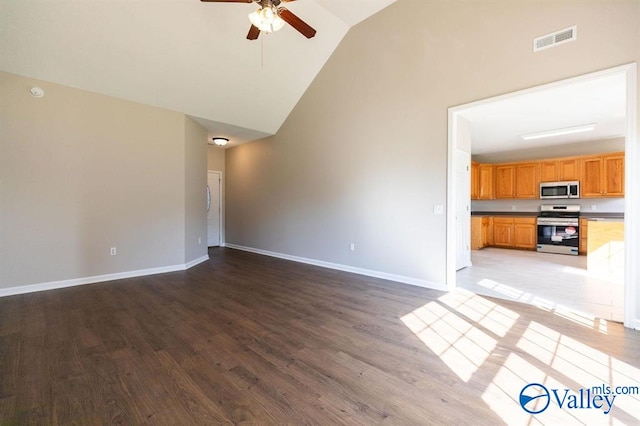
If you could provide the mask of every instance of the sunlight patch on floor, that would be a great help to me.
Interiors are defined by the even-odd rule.
[[[457,286],[483,295],[521,302],[555,310],[555,304],[610,321],[622,322],[623,318],[624,292],[623,263],[616,261],[618,251],[608,251],[610,261],[603,268],[589,267],[587,256],[565,256],[552,254],[493,248],[472,251],[473,265],[456,272]]]
[[[479,285],[505,295],[515,301],[525,302],[547,311],[552,312],[556,315],[564,318],[581,325],[591,328],[597,329],[601,332],[606,334],[607,330],[606,324],[606,320],[596,318],[595,316],[585,313],[577,309],[569,307],[565,305],[548,300],[542,297],[523,292],[510,286],[487,279],[478,282]]]
[[[554,370],[553,377],[564,377],[563,382],[569,386],[561,385],[560,389],[567,388],[571,389],[588,388],[595,386],[605,385],[613,387],[618,386],[640,386],[640,370],[603,352],[562,334],[557,331],[536,322],[531,322],[516,345],[528,355],[540,361],[541,365],[548,365]],[[615,410],[621,410],[632,416],[640,416],[640,400],[637,395],[618,395],[615,400]],[[593,418],[580,415],[580,419],[592,422]],[[615,418],[615,414],[612,410],[611,419]],[[577,410],[574,414],[579,413],[585,413]]]
[[[457,292],[448,294],[415,310],[401,318],[402,322],[462,380],[468,382],[471,377],[484,362],[496,346],[497,340],[482,329],[498,336],[504,336],[518,317],[517,314],[470,292],[466,294]],[[476,326],[462,317],[467,317],[480,326]]]
[[[561,408],[553,397],[549,398],[549,409],[533,416],[520,406],[520,392],[529,383],[539,383],[560,395],[576,394],[580,391],[602,386],[640,386],[640,369],[566,335],[539,322],[533,321],[518,328],[513,328],[520,318],[518,313],[474,293],[459,288],[412,311],[401,318],[402,322],[460,379],[471,386],[483,386],[482,399],[494,412],[508,424],[605,424],[609,425],[634,423],[640,425],[640,395],[617,395],[611,411],[605,415],[605,409],[568,409],[566,404]],[[581,315],[548,302],[546,307],[552,315],[557,315],[569,321],[593,328],[606,335],[608,331],[608,322],[588,316]],[[506,354],[499,349],[502,338],[514,341],[517,350]],[[533,408],[544,399],[535,401]]]
[[[522,301],[526,301],[531,300],[532,294],[498,282],[488,279],[484,279],[480,281],[479,280],[478,284],[488,289],[490,289],[502,294],[514,300]]]
[[[518,315],[514,312],[475,294],[465,290],[459,289],[458,291],[449,293],[438,300],[462,314],[500,337],[504,337],[508,331],[517,319]]]

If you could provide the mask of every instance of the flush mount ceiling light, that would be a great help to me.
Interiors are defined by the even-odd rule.
[[[597,123],[592,123],[583,125],[563,128],[521,135],[521,138],[525,140],[531,140],[550,137],[578,133],[592,131],[596,129]]]
[[[211,140],[212,143],[218,146],[225,146],[229,141],[229,139],[228,138],[220,137],[213,137]]]

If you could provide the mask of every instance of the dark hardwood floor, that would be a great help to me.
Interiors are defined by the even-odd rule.
[[[517,403],[522,385],[532,381],[551,384],[554,380],[572,389],[615,381],[617,385],[636,385],[640,374],[640,334],[614,323],[545,311],[539,308],[458,292],[449,294],[223,248],[210,250],[211,260],[183,272],[0,298],[0,425],[53,424],[357,424],[530,424],[534,420]],[[535,416],[543,424],[568,416],[579,421],[639,423],[638,396],[619,396],[611,413],[589,412],[576,414],[557,408]]]

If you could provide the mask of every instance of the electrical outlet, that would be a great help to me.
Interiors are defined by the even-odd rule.
[[[200,246],[201,242],[201,237],[199,237],[198,239],[198,243]]]
[[[516,205],[512,205],[511,208],[512,211],[516,211]]]
[[[438,215],[442,215],[444,212],[444,206],[439,204],[435,204],[433,208],[434,214]]]
[[[355,243],[351,243],[350,246],[350,251],[355,251]]]
[[[591,205],[591,211],[596,211],[597,209],[597,205]]]
[[[110,250],[110,255],[113,256],[117,255],[117,248],[115,247],[111,247]]]

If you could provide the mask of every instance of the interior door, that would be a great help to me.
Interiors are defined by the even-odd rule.
[[[456,186],[456,271],[471,265],[471,254],[470,250],[471,226],[470,206],[471,188],[471,179],[470,170],[471,160],[470,153],[460,150],[456,150],[456,162],[455,166]]]
[[[208,173],[207,186],[207,204],[208,208],[207,215],[207,242],[209,247],[220,245],[221,211],[221,173],[209,171]]]

